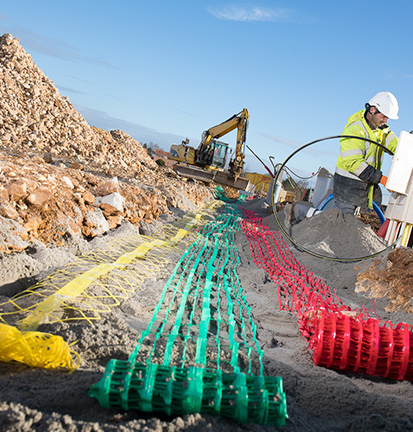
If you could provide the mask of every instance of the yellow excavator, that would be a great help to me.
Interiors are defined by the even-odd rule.
[[[172,145],[168,157],[168,158],[182,163],[175,164],[174,169],[178,174],[206,182],[214,182],[219,184],[228,186],[238,189],[245,190],[249,184],[249,180],[242,177],[244,165],[245,151],[246,131],[248,126],[249,116],[247,109],[245,108],[239,113],[234,115],[227,120],[203,132],[200,144],[196,150],[194,147],[189,146],[189,139],[184,140],[180,145]],[[237,138],[234,156],[227,164],[228,158],[228,153],[232,151],[227,144],[217,140],[237,128]]]

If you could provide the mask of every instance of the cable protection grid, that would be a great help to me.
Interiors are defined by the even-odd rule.
[[[237,274],[239,257],[235,242],[235,233],[240,230],[240,214],[235,207],[226,204],[225,211],[204,227],[193,244],[184,252],[167,282],[150,322],[127,361],[112,359],[108,364],[103,378],[89,389],[90,396],[97,398],[102,406],[179,415],[197,412],[227,417],[240,423],[251,423],[283,425],[287,417],[285,395],[282,388],[282,378],[263,376],[263,352],[258,343],[256,326]]]
[[[244,211],[247,218],[242,221],[242,228],[249,241],[254,261],[258,267],[266,271],[277,286],[280,309],[290,311],[296,316],[302,336],[309,342],[309,349],[313,351],[313,359],[316,364],[324,367],[379,376],[401,380],[413,381],[413,328],[405,323],[393,324],[370,315],[369,311],[362,308],[353,310],[344,304],[336,294],[295,259],[280,234],[269,229],[264,218],[259,218],[254,212]]]
[[[106,313],[126,299],[139,288],[140,284],[159,272],[169,263],[167,255],[172,249],[178,253],[181,244],[190,244],[194,237],[192,230],[195,225],[204,225],[201,219],[206,212],[196,214],[189,214],[172,226],[166,226],[155,238],[141,235],[137,236],[124,236],[114,239],[103,249],[96,249],[89,253],[78,257],[63,268],[53,273],[0,305],[0,322],[16,326],[22,331],[35,331],[42,322],[54,323],[53,322],[85,320],[90,323],[101,318],[101,313]]]

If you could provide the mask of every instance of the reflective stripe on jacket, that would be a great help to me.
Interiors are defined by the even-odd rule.
[[[383,162],[384,149],[368,141],[362,139],[350,138],[340,138],[340,152],[336,166],[336,173],[350,179],[366,183],[366,182],[358,177],[370,164],[376,169],[380,170]],[[365,119],[365,114],[366,110],[360,110],[350,117],[342,133],[344,135],[358,136],[372,140],[381,144],[393,152],[396,150],[398,140],[396,135],[391,131],[387,125],[384,128],[372,130]],[[368,206],[372,208],[373,183],[366,189],[366,194],[368,191]]]

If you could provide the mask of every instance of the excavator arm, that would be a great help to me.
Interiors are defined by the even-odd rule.
[[[174,164],[174,171],[185,177],[192,178],[208,183],[213,182],[223,185],[242,190],[247,190],[250,181],[242,176],[243,172],[245,153],[246,130],[248,126],[249,116],[247,109],[244,108],[240,113],[234,115],[227,120],[203,132],[200,143],[197,149],[188,145],[190,141],[187,139],[179,145],[172,145],[168,156],[168,158],[182,163]],[[219,138],[227,134],[237,128],[237,137],[236,146],[233,159],[229,161],[228,170],[225,170],[228,148],[228,144],[218,141]]]
[[[212,142],[229,133],[237,128],[237,139],[234,158],[229,164],[229,175],[236,178],[242,174],[244,165],[245,151],[246,131],[248,126],[249,116],[248,110],[245,108],[239,113],[234,115],[227,120],[203,132],[202,139],[197,151],[197,158],[196,162],[201,166],[207,165],[208,157],[211,147]]]

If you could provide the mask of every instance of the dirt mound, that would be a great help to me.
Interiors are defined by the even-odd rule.
[[[161,215],[177,209],[187,211],[211,198],[211,191],[201,183],[185,181],[168,168],[157,165],[138,142],[124,132],[118,130],[107,132],[89,125],[75,109],[66,97],[62,97],[57,89],[20,45],[19,40],[6,33],[0,39],[0,169],[0,252],[7,253],[24,250],[34,238],[46,244],[61,245],[67,237],[78,236],[89,239],[113,229],[127,221],[139,226],[141,222],[150,223]]]
[[[389,253],[386,261],[377,259],[373,265],[358,275],[358,281],[356,287],[356,292],[367,292],[373,297],[385,297],[389,299],[389,303],[385,310],[394,312],[401,310],[409,313],[413,313],[413,251],[409,248],[397,248]]]

